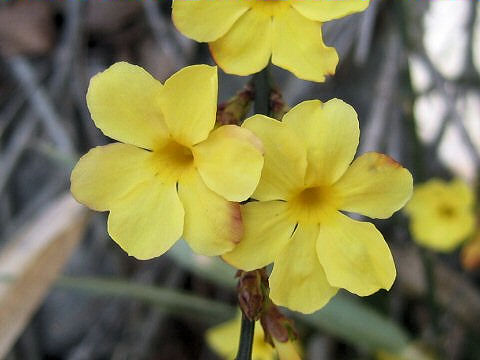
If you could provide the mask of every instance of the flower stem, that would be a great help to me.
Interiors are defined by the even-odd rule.
[[[246,315],[242,313],[241,329],[239,346],[236,358],[236,360],[251,360],[253,344],[255,321],[249,320]]]
[[[430,320],[432,327],[433,332],[436,336],[439,332],[438,319],[438,308],[435,295],[435,276],[434,272],[432,254],[427,251],[429,250],[421,249],[421,256],[424,268],[424,271],[427,288],[427,292],[426,296],[430,312]]]
[[[271,87],[270,83],[268,66],[261,71],[253,75],[253,82],[255,91],[254,104],[254,113],[269,116],[270,114],[270,99]]]
[[[255,91],[254,102],[254,113],[269,116],[270,114],[270,98],[271,88],[269,78],[268,66],[261,71],[253,76],[253,83]],[[240,337],[239,346],[236,358],[236,360],[251,360],[254,334],[255,322],[249,319],[242,311],[242,316]]]

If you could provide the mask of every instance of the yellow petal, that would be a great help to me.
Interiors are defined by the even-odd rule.
[[[224,36],[209,44],[212,55],[218,65],[227,73],[239,75],[249,75],[258,72],[267,66],[271,55],[271,21],[269,15],[261,11],[250,10],[241,17]]]
[[[275,337],[271,337],[275,345],[275,349],[277,350],[279,360],[301,360],[301,358],[293,341],[281,342],[275,339]]]
[[[250,197],[258,184],[263,166],[263,147],[260,140],[248,129],[232,125],[226,125],[218,128],[211,133],[207,139],[193,147],[193,152],[195,164],[203,180],[208,187],[228,200],[233,201],[244,201]]]
[[[113,65],[105,71],[98,74],[91,79],[86,98],[88,107],[95,124],[105,135],[117,140],[144,148],[152,149],[164,140],[167,136],[159,101],[162,91],[162,85],[141,67],[129,64],[124,61]]]
[[[234,360],[237,351],[240,337],[241,321],[241,315],[239,314],[236,318],[216,326],[208,330],[206,334],[206,338],[209,345],[212,349],[224,359]],[[252,359],[257,360],[270,360],[274,359],[275,351],[270,344],[266,343],[264,339],[264,333],[259,321],[258,320],[255,324],[252,352]]]
[[[433,214],[420,217],[416,217],[411,220],[410,228],[414,238],[419,244],[437,251],[446,252],[451,252],[470,236],[475,228],[475,217],[473,213],[469,211],[463,211],[457,213],[454,218],[448,219],[439,215]]]
[[[325,103],[318,100],[304,101],[293,108],[284,116],[283,121],[289,128],[293,129],[306,144],[307,148],[308,166],[306,182],[309,186],[314,185],[330,185],[342,176],[352,161],[359,141],[359,126],[356,112],[351,106],[338,99],[333,99]]]
[[[177,29],[185,35],[199,42],[210,42],[216,40],[227,32],[242,14],[244,14],[249,8],[248,2],[244,1],[218,0],[191,0],[187,1],[183,0],[173,0],[172,19]]]
[[[425,183],[415,186],[413,196],[406,206],[405,211],[412,216],[414,215],[429,214],[436,212],[436,210],[442,203],[447,202],[452,205],[455,200],[455,207],[459,207],[457,200],[459,196],[449,192],[448,184],[444,181],[439,179],[433,179]]]
[[[181,237],[184,223],[184,211],[176,190],[175,184],[165,185],[156,179],[142,183],[124,197],[114,202],[111,207],[108,222],[108,233],[117,244],[130,255],[138,259],[149,259],[160,256],[165,252]]]
[[[294,8],[288,8],[273,18],[273,22],[272,39],[273,43],[272,52],[272,63],[280,67],[287,69],[301,79],[320,82],[325,81],[325,75],[333,75],[339,60],[336,50],[332,47],[327,47],[322,40],[321,24],[317,23],[302,16]]]
[[[101,146],[91,149],[88,153],[81,157],[72,172],[71,177],[71,192],[78,201],[97,211],[105,211],[110,209],[112,203],[121,198],[137,185],[149,179],[153,178],[154,174],[149,165],[151,158],[151,153],[145,150],[126,144],[115,143],[110,145]]]
[[[193,65],[182,69],[170,77],[164,84],[164,91],[161,102],[166,124],[173,138],[180,143],[187,146],[193,145],[206,139],[209,133],[213,128],[215,123],[217,106],[217,93],[218,89],[217,68],[206,65]]]
[[[280,122],[262,115],[254,115],[244,122],[243,127],[249,129],[262,141],[265,153],[264,155],[265,159],[260,181],[258,186],[253,195],[254,198],[262,201],[275,200],[285,200],[291,196],[293,191],[302,187],[304,183],[304,178],[307,165],[305,146],[293,131]]]
[[[275,304],[287,307],[292,310],[299,311],[305,313],[311,313],[323,307],[336,293],[338,289],[331,286],[328,282],[315,250],[315,245],[318,233],[318,226],[305,226],[299,225],[297,228],[293,237],[287,245],[275,259],[273,271],[269,279],[270,285],[270,296]]]
[[[241,207],[245,232],[239,244],[230,252],[223,255],[223,259],[228,263],[237,268],[247,271],[261,268],[273,262],[275,258],[285,246],[292,235],[295,223],[287,221],[287,207],[286,202],[276,201],[270,201],[268,202],[251,202]]]
[[[475,196],[473,191],[466,183],[459,179],[456,179],[450,182],[435,178],[434,178],[424,183],[415,186],[412,198],[407,205],[405,210],[411,215],[415,214],[434,213],[438,211],[439,207],[446,205],[453,209],[470,209],[473,203]]]
[[[212,256],[220,255],[231,250],[240,240],[243,234],[243,225],[241,217],[240,206],[238,203],[230,202],[215,193],[206,186],[197,171],[193,170],[189,175],[185,175],[179,183],[178,188],[180,198],[185,209],[185,224],[184,237],[187,242],[195,252],[203,255]]]
[[[358,213],[374,218],[388,218],[396,211],[403,207],[409,199],[412,193],[413,183],[413,179],[409,171],[389,157],[382,154],[371,152],[363,155],[356,159],[342,177],[334,186],[337,194],[343,199],[339,209]]]
[[[291,2],[292,6],[304,16],[312,20],[323,22],[343,17],[357,12],[364,11],[369,5],[369,0],[343,0],[339,1],[331,0],[295,0]]]
[[[241,325],[239,316],[235,318],[207,330],[206,335],[206,339],[209,346],[219,355],[224,359],[234,359],[238,348],[240,333],[240,329]]]
[[[473,206],[475,199],[475,194],[471,187],[461,179],[455,179],[451,181],[450,186],[451,191],[458,200],[457,200],[459,204],[463,204],[463,206],[468,207]]]
[[[317,254],[324,269],[329,283],[334,286],[342,288],[361,296],[369,295],[382,288],[389,290],[397,274],[391,253],[382,235],[372,223],[355,221],[336,211],[323,222],[320,227],[320,232],[317,243]]]

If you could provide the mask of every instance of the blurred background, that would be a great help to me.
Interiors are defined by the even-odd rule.
[[[206,330],[235,316],[234,271],[218,260],[193,255],[182,241],[166,255],[146,262],[129,258],[106,234],[106,214],[88,212],[68,196],[70,171],[79,157],[92,147],[110,142],[92,123],[84,98],[90,77],[121,59],[142,66],[162,82],[185,64],[213,63],[207,47],[183,37],[170,22],[171,1],[100,1],[61,1],[0,1],[0,359],[219,359],[203,338]],[[449,179],[458,176],[476,187],[480,154],[480,4],[472,0],[409,1],[405,0],[374,0],[366,12],[324,24],[325,43],[336,47],[341,59],[335,76],[320,84],[300,80],[285,71],[272,66],[272,77],[289,106],[314,97],[325,101],[336,96],[353,105],[359,115],[362,133],[359,153],[372,150],[387,153],[411,171],[417,184],[434,177]],[[361,298],[341,292],[327,307],[312,315],[290,314],[298,329],[305,359],[480,359],[480,251],[466,267],[462,248],[443,255],[419,248],[411,239],[406,216],[400,212],[390,219],[376,222],[393,251],[398,277],[392,290]],[[220,74],[219,104],[240,91],[250,78]]]

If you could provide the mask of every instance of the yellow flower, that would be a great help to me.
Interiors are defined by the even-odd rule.
[[[243,201],[249,197],[259,181],[263,160],[261,143],[249,130],[231,125],[214,128],[217,102],[217,68],[204,65],[186,67],[169,78],[163,85],[140,67],[120,62],[92,78],[87,95],[87,103],[95,125],[106,135],[121,142],[94,148],[80,159],[71,176],[71,191],[78,201],[97,211],[109,211],[108,230],[111,237],[129,254],[139,259],[149,259],[163,254],[183,235],[194,251],[206,255],[219,255],[232,249],[242,236],[243,228],[238,201]]]
[[[406,203],[412,192],[412,178],[410,173],[386,155],[375,153],[366,153],[352,162],[359,142],[359,127],[356,111],[342,100],[334,99],[324,104],[317,100],[302,102],[287,113],[281,123],[265,116],[256,115],[246,120],[244,125],[261,139],[265,148],[265,162],[260,182],[252,197],[258,200],[242,207],[245,232],[243,239],[233,251],[222,256],[227,262],[243,270],[259,268],[273,262],[274,266],[270,278],[270,297],[277,304],[306,313],[321,309],[340,287],[362,296],[369,295],[381,288],[389,289],[395,278],[396,272],[391,253],[381,234],[372,223],[355,221],[341,212],[359,213],[374,218],[387,218]]]
[[[207,341],[210,347],[224,359],[229,360],[235,359],[238,348],[241,324],[241,315],[238,315],[236,318],[212,328],[207,331],[206,336]],[[295,344],[290,341],[283,343],[274,339],[275,349],[268,343],[264,339],[264,332],[262,327],[258,321],[255,324],[254,339],[252,349],[252,360],[300,360]]]
[[[212,55],[221,68],[228,73],[243,75],[253,74],[263,69],[271,59],[272,63],[290,71],[302,79],[321,82],[325,80],[325,75],[334,73],[339,59],[335,49],[325,45],[322,39],[321,23],[364,10],[369,6],[369,0],[343,0],[339,1],[329,0],[174,0],[172,16],[174,24],[185,35],[199,42],[208,42]]]
[[[420,245],[439,251],[447,252],[451,251],[469,236],[473,232],[475,224],[475,219],[473,211],[474,198],[474,194],[468,185],[461,180],[457,179],[449,183],[439,179],[433,179],[421,185],[416,186],[411,200],[407,205],[405,210],[411,217],[410,227],[413,237]]]

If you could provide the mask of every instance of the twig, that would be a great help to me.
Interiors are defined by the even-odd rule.
[[[25,103],[27,98],[23,92],[18,95],[13,97],[13,99],[6,105],[4,109],[0,115],[0,138],[2,138],[5,131]]]
[[[4,190],[15,166],[22,153],[27,147],[32,136],[33,136],[37,123],[36,117],[31,119],[26,116],[17,128],[12,137],[4,153],[0,157],[0,197]]]
[[[402,43],[399,34],[392,28],[386,39],[387,47],[385,60],[379,74],[376,100],[373,104],[373,107],[369,115],[369,120],[363,132],[363,140],[359,148],[359,154],[369,151],[379,151],[385,132],[386,120],[392,105],[394,94],[397,88],[398,78],[400,67],[400,62],[403,60],[402,55]]]
[[[65,1],[66,11],[66,24],[62,34],[61,41],[54,58],[54,63],[53,67],[55,70],[49,83],[49,88],[51,96],[54,102],[57,102],[62,95],[67,80],[71,73],[75,57],[78,52],[78,49],[81,38],[83,25],[82,14],[87,2],[73,0]]]
[[[172,36],[170,36],[170,30],[165,21],[160,14],[157,1],[147,0],[142,2],[147,23],[150,27],[157,45],[175,66],[182,67],[186,65],[185,55],[177,42],[172,41]]]
[[[454,314],[460,320],[467,325],[478,334],[480,333],[480,294],[476,288],[460,273],[458,273],[435,259],[432,259],[432,269],[437,286],[436,289],[436,299],[443,310],[446,309]],[[426,280],[423,276],[419,276],[422,272],[422,261],[417,249],[412,246],[406,247],[399,247],[391,246],[394,257],[398,263],[397,269],[398,273],[398,283],[404,290],[415,296],[425,296],[428,290]]]
[[[376,17],[378,12],[378,7],[381,2],[372,2],[367,9],[362,15],[359,29],[358,38],[358,42],[355,49],[355,61],[357,64],[362,65],[367,61],[368,55],[370,51],[371,43],[374,31]]]
[[[449,88],[451,88],[451,84],[445,79],[443,77],[435,67],[424,51],[420,56],[426,64],[428,69],[433,77],[436,87],[442,94],[451,112],[452,118],[456,126],[459,131],[461,136],[474,160],[477,168],[480,168],[480,155],[476,148],[476,147],[472,140],[458,111],[457,106]]]
[[[73,146],[70,141],[68,134],[64,128],[58,116],[52,103],[48,97],[44,88],[38,85],[33,69],[26,59],[20,56],[16,56],[7,59],[6,61],[16,79],[20,84],[27,95],[32,106],[38,115],[52,139],[63,152],[70,155],[74,154]]]
[[[3,238],[8,238],[13,235],[15,231],[23,225],[43,208],[45,204],[65,189],[69,181],[67,174],[63,171],[58,171],[52,174],[55,180],[48,183],[41,189],[38,192],[20,212],[5,226],[4,231]]]

